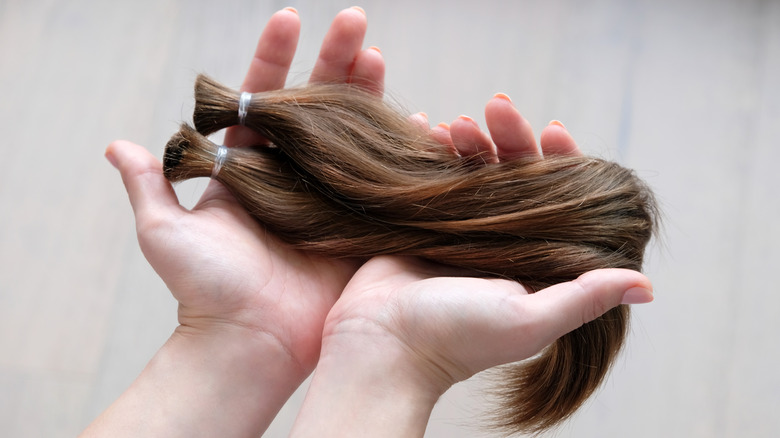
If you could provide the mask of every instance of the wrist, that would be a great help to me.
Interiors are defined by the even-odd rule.
[[[180,369],[184,367],[200,378],[212,380],[224,394],[234,394],[237,389],[268,395],[268,391],[291,394],[311,372],[311,368],[305,369],[281,342],[271,334],[247,328],[226,324],[218,329],[203,331],[180,325],[158,353],[167,363]]]
[[[227,326],[211,331],[196,330],[186,326],[179,326],[163,347],[159,350],[129,389],[85,431],[84,436],[188,436],[258,436],[265,430],[289,397],[306,377],[306,373],[290,363],[292,359],[276,340],[235,326]]]
[[[292,432],[291,436],[347,437],[352,436],[393,437],[398,436],[423,436],[432,410],[437,400],[449,386],[431,378],[420,366],[412,354],[390,335],[386,333],[382,335],[366,337],[364,342],[354,339],[326,339],[320,359],[305,400]]]

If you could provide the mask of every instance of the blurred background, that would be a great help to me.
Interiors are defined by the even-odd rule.
[[[495,92],[506,92],[539,133],[551,119],[561,119],[586,152],[632,166],[656,191],[664,212],[663,237],[650,250],[646,272],[655,282],[656,302],[635,308],[631,339],[605,386],[573,419],[549,437],[768,437],[780,434],[780,317],[780,288],[772,277],[780,266],[780,171],[780,1],[659,1],[476,1],[364,0],[370,26],[365,44],[378,46],[387,60],[387,92],[411,112],[426,111],[434,123],[469,113],[485,128],[482,107]],[[0,435],[10,437],[63,437],[76,435],[129,385],[176,326],[176,304],[143,257],[136,243],[132,213],[119,176],[103,157],[104,147],[119,137],[147,146],[157,157],[180,121],[191,119],[193,79],[201,71],[237,88],[245,74],[261,29],[273,12],[289,5],[299,9],[303,34],[288,83],[305,83],[332,17],[353,1],[226,1],[160,0],[108,1],[0,0],[0,163]],[[436,406],[426,437],[494,437],[478,427],[487,400],[480,377],[453,388]],[[306,387],[287,404],[266,436],[286,436]],[[202,179],[177,186],[182,204],[192,206],[207,183]]]

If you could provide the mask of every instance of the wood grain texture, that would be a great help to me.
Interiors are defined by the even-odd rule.
[[[663,239],[651,250],[648,272],[656,286],[656,303],[637,307],[627,350],[602,391],[553,437],[771,437],[780,432],[780,352],[778,348],[780,289],[772,276],[780,264],[780,171],[780,1],[448,1],[363,1],[370,22],[366,45],[380,46],[388,64],[388,93],[411,111],[427,111],[432,121],[449,121],[466,112],[484,126],[483,105],[496,91],[508,94],[538,132],[551,119],[561,119],[587,152],[633,166],[656,190],[665,215]],[[4,168],[0,176],[0,436],[49,437],[74,436],[127,387],[174,328],[176,305],[137,248],[131,211],[118,175],[101,155],[112,139],[125,138],[146,146],[158,156],[179,121],[191,118],[193,79],[203,71],[227,84],[240,85],[263,24],[274,11],[290,5],[299,9],[304,27],[289,83],[304,83],[312,67],[322,38],[333,16],[351,1],[233,2],[186,1],[6,0],[0,3],[0,151]],[[477,380],[453,388],[438,404],[427,433],[428,437],[493,437],[477,427],[486,398]],[[306,386],[292,398],[266,436],[286,436]],[[183,204],[192,206],[206,183],[197,180],[176,187]]]

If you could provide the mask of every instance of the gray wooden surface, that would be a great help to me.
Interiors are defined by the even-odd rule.
[[[496,92],[506,92],[539,131],[551,118],[561,119],[588,153],[614,159],[636,168],[656,190],[664,211],[664,237],[651,250],[647,271],[656,286],[656,303],[636,308],[630,344],[603,389],[556,437],[771,437],[780,435],[780,318],[780,289],[774,275],[780,267],[780,171],[780,1],[455,1],[367,0],[362,3],[370,18],[367,45],[380,46],[388,63],[388,91],[412,111],[425,110],[436,123],[470,113],[483,125],[482,106]],[[166,0],[107,1],[1,0],[0,5],[0,307],[0,435],[11,437],[72,437],[124,390],[170,333],[176,323],[175,304],[138,249],[131,212],[119,176],[101,155],[112,139],[125,138],[144,145],[159,156],[168,137],[192,111],[191,84],[197,72],[206,72],[228,84],[239,85],[262,27],[272,12],[288,5],[298,7],[304,26],[290,82],[304,83],[331,18],[352,1],[200,1]],[[491,436],[477,428],[485,398],[478,381],[457,386],[439,402],[428,431],[430,437]],[[301,400],[299,390],[266,436],[285,436]],[[184,205],[192,205],[206,182],[180,184],[177,190]]]

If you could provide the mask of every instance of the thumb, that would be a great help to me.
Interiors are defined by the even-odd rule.
[[[143,147],[127,141],[119,140],[111,143],[106,149],[105,156],[112,165],[119,170],[135,215],[137,224],[146,220],[151,220],[160,215],[167,215],[180,209],[177,197],[169,181],[164,177],[161,163]]]
[[[626,269],[602,269],[588,272],[573,281],[552,286],[526,297],[537,313],[537,321],[547,326],[545,331],[551,336],[546,343],[550,343],[559,337],[599,317],[611,309],[621,304],[640,304],[653,301],[652,285],[649,279],[639,272]]]

